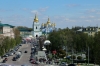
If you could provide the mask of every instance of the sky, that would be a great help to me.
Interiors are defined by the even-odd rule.
[[[90,26],[99,26],[100,28],[100,0],[0,0],[0,21],[4,24],[9,24],[15,26],[25,26],[31,28],[32,28],[33,21],[35,16],[35,14],[37,14],[39,21],[40,24],[45,23],[47,22],[48,18],[50,18],[50,22],[53,23],[55,23],[57,28],[64,28],[68,27],[71,28],[77,26],[81,26],[85,27]]]

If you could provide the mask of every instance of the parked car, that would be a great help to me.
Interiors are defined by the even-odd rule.
[[[2,62],[2,63],[6,63],[6,62],[5,58]]]
[[[21,55],[16,55],[16,59],[20,58]]]
[[[7,58],[3,59],[7,61],[9,59]]]
[[[67,66],[69,65],[65,62],[60,62],[62,63],[58,66]]]
[[[31,58],[30,58],[29,62],[30,60],[30,62],[35,59]]]
[[[70,64],[67,66],[77,66],[74,64]]]
[[[14,56],[12,60],[15,61],[18,59],[15,57]]]
[[[18,45],[21,46],[22,46],[22,44]]]
[[[34,60],[31,60],[31,63],[33,64],[37,64],[39,63]]]
[[[6,54],[2,57],[8,57],[8,54]]]
[[[10,52],[9,55],[12,56],[15,54],[12,52]]]
[[[27,51],[23,52],[26,53],[27,53]]]

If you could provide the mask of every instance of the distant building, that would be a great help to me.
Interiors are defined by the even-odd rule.
[[[100,28],[96,27],[89,26],[87,27],[83,27],[76,31],[78,32],[82,32],[88,34],[89,36],[93,36],[98,32],[100,31]]]
[[[40,30],[40,26],[39,21],[36,15],[35,16],[32,27],[33,27],[32,35],[35,37],[38,37],[42,35],[42,31]]]
[[[32,27],[33,27],[33,29],[32,33],[34,37],[38,37],[42,35],[47,35],[51,32],[55,30],[56,30],[55,25],[55,23],[50,23],[50,19],[48,17],[48,21],[46,23],[42,23],[40,26],[39,21],[36,15],[35,16]]]
[[[33,31],[26,28],[21,28],[17,30],[21,31],[20,32],[20,36],[24,38],[29,36],[32,35],[31,31]]]
[[[14,36],[14,31],[13,30],[14,26],[7,24],[2,24],[0,21],[0,35],[7,36],[13,38],[14,38],[15,34]]]

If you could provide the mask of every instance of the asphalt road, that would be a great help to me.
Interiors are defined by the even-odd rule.
[[[31,48],[33,45],[29,43],[30,44],[22,44],[22,45],[19,49],[18,51],[22,51],[22,54],[20,58],[18,59],[16,60],[18,61],[12,61],[13,57],[15,57],[15,55],[11,56],[8,57],[8,60],[5,64],[17,66],[25,65],[32,66],[59,66],[57,65],[51,65],[41,64],[37,65],[33,64],[30,63],[29,60],[31,53],[30,55],[31,51]],[[32,41],[36,43],[36,40]],[[24,53],[25,51],[29,51],[26,53]],[[38,47],[37,49],[39,50]]]
[[[5,63],[8,64],[19,65],[28,64],[26,65],[31,65],[31,63],[29,61],[31,51],[31,47],[30,44],[23,44],[18,51],[22,51],[22,54],[20,58],[18,59],[16,60],[18,61],[12,61],[12,58],[16,55],[10,56],[8,57],[8,61]],[[26,51],[29,51],[27,53],[23,53]]]

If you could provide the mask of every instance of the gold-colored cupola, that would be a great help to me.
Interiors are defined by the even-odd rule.
[[[47,24],[51,23],[50,22],[50,19],[48,18]]]
[[[55,22],[54,24],[54,28],[56,26]]]
[[[42,23],[42,26],[44,26],[44,23]]]
[[[34,22],[38,22],[39,21],[36,14],[35,15]]]

